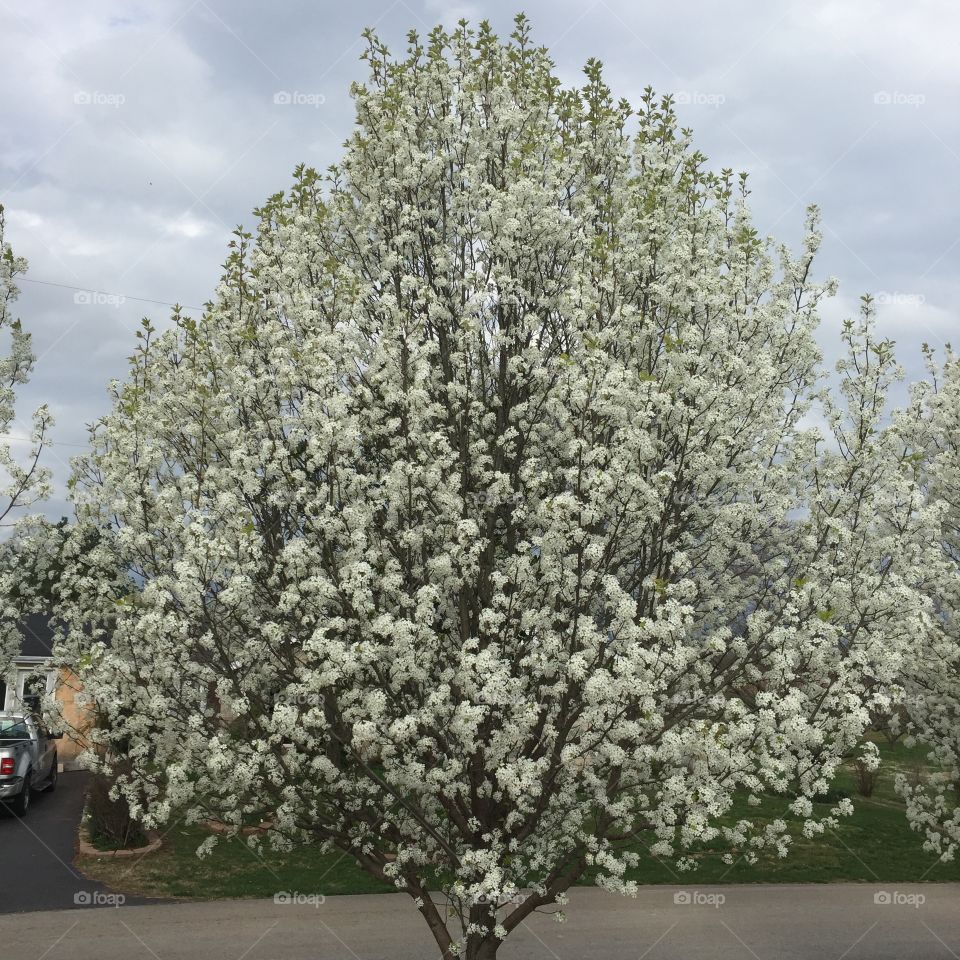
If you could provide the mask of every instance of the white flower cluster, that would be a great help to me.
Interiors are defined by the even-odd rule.
[[[4,679],[20,649],[21,636],[18,625],[24,614],[34,609],[38,587],[30,575],[44,576],[45,564],[28,571],[21,561],[23,553],[36,556],[44,552],[36,546],[45,538],[40,536],[44,524],[37,518],[23,513],[50,493],[50,473],[38,463],[53,422],[49,409],[44,404],[34,412],[27,436],[16,436],[23,432],[15,412],[16,388],[27,383],[35,362],[30,333],[25,332],[12,310],[19,293],[15,278],[27,270],[27,260],[15,255],[5,239],[4,210],[0,204],[0,337],[9,338],[9,352],[0,356],[0,526],[13,526],[19,522],[20,527],[0,544],[0,682]],[[13,453],[11,439],[24,441],[29,446],[22,464]]]
[[[900,726],[926,747],[935,772],[931,776],[914,778],[902,773],[898,778],[897,788],[906,801],[909,820],[922,837],[926,848],[951,861],[960,845],[960,657],[960,360],[948,347],[945,360],[938,366],[929,350],[930,381],[915,385],[910,406],[897,417],[894,428],[905,450],[910,450],[909,466],[922,482],[924,527],[900,548],[911,552],[919,584],[930,602],[925,628],[913,634],[904,659],[904,700],[898,718],[904,721]]]
[[[799,255],[759,238],[748,217],[745,183],[709,172],[666,101],[647,92],[636,116],[612,98],[593,61],[582,89],[563,89],[521,19],[511,42],[500,42],[486,26],[435,32],[397,62],[371,35],[368,84],[354,88],[358,121],[342,163],[323,178],[308,168],[261,209],[258,235],[236,234],[215,299],[201,321],[181,317],[161,336],[146,325],[131,367],[75,476],[80,527],[102,532],[68,578],[74,657],[104,717],[98,743],[125,758],[121,789],[150,825],[180,811],[233,824],[268,814],[277,845],[322,839],[413,897],[445,956],[486,957],[536,907],[562,904],[564,891],[588,870],[606,887],[629,894],[640,842],[683,863],[690,846],[720,837],[750,856],[788,852],[790,820],[811,836],[846,811],[816,802],[877,711],[888,710],[903,643],[922,617],[893,529],[913,524],[911,477],[893,439],[878,427],[893,366],[888,345],[872,340],[870,313],[847,328],[841,402],[826,396],[814,333],[820,300],[833,289],[809,279],[820,237],[813,209]],[[738,792],[783,797],[783,820],[717,827]],[[816,400],[827,414],[827,438],[801,426]],[[459,940],[448,931],[437,888],[463,923]]]

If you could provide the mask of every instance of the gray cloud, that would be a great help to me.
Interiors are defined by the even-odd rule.
[[[69,458],[83,446],[86,424],[106,410],[108,380],[123,376],[136,324],[144,314],[162,326],[169,308],[145,299],[199,306],[212,293],[233,225],[252,222],[251,208],[289,183],[292,168],[301,160],[322,168],[337,158],[352,121],[348,84],[363,77],[361,29],[374,25],[391,47],[402,48],[407,30],[487,16],[502,33],[510,30],[513,8],[479,0],[333,3],[190,0],[126,4],[61,0],[30,6],[0,0],[0,81],[6,94],[1,105],[0,198],[8,210],[8,239],[31,261],[30,280],[24,283],[18,312],[34,335],[39,365],[19,407],[25,420],[36,403],[50,401],[57,415],[56,446],[46,458],[61,486],[47,512],[56,517],[67,511],[62,492]],[[860,292],[880,293],[880,330],[896,339],[909,376],[921,376],[920,342],[941,343],[955,336],[960,219],[956,185],[960,168],[959,67],[954,50],[960,11],[940,3],[793,2],[764,6],[744,2],[638,5],[622,0],[527,2],[538,40],[550,46],[563,79],[575,83],[588,56],[601,57],[614,91],[635,101],[646,84],[678,94],[680,115],[714,165],[750,171],[757,225],[792,243],[799,239],[804,205],[816,201],[823,207],[825,240],[818,270],[841,279],[841,294],[824,312],[823,346],[829,357],[836,353],[839,320],[855,312]],[[84,291],[123,295],[120,301]],[[282,91],[294,102],[275,103]]]

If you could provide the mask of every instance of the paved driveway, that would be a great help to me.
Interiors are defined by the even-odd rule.
[[[501,960],[952,960],[960,956],[960,885],[877,886],[865,884],[643,888],[635,901],[591,889],[574,889],[566,925],[538,915],[522,926],[501,950]],[[406,896],[386,894],[330,897],[321,902],[281,905],[268,901],[228,901],[150,906],[128,906],[0,917],[0,944],[17,944],[15,956],[48,960],[368,960],[434,960],[438,955],[424,924]]]
[[[73,865],[77,830],[82,812],[87,775],[83,772],[66,772],[60,776],[57,789],[52,793],[44,791],[35,795],[27,815],[22,820],[11,813],[0,813],[0,913],[69,909],[82,905],[75,902],[89,892],[91,901],[96,894],[105,894],[106,888],[85,878]]]

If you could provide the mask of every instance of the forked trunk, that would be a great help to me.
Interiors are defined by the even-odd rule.
[[[500,941],[494,938],[468,943],[465,953],[466,960],[496,960],[498,949],[500,945]]]

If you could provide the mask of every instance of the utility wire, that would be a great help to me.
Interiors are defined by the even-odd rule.
[[[90,443],[82,443],[59,441],[50,439],[44,441],[44,446],[59,446],[57,447],[67,446],[81,448],[89,447]],[[11,434],[0,434],[0,440],[10,440],[22,442],[33,443],[36,438],[20,436]]]
[[[178,304],[152,299],[113,293],[76,286],[59,282],[49,281],[26,277],[17,277],[15,283],[26,282],[50,286],[103,296],[114,297],[124,300],[129,300],[173,307],[179,306],[184,309],[193,310],[202,312],[203,308],[190,305]]]

